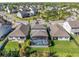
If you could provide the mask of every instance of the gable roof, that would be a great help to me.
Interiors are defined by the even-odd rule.
[[[20,11],[17,13],[20,13],[22,17],[26,17],[30,16],[29,12],[25,11]]]
[[[48,37],[47,31],[45,30],[32,30],[31,33],[31,37],[40,37],[38,38],[44,37]]]
[[[73,28],[79,28],[79,21],[77,20],[75,21],[70,21],[68,22],[72,29]]]
[[[36,19],[38,20],[34,20],[31,24],[31,29],[46,29],[45,25],[45,21],[41,19]]]
[[[44,25],[38,24],[33,24],[32,26],[31,24],[31,29],[36,29],[40,30],[41,29],[45,29],[46,31],[46,27]]]
[[[0,27],[0,38],[5,35],[9,33],[12,29],[12,26],[10,25],[4,25]]]
[[[66,37],[69,36],[69,35],[62,26],[58,25],[59,24],[55,24],[50,26],[51,32],[50,31],[51,36],[58,37],[64,37],[62,36]]]
[[[12,33],[11,32],[9,36],[27,36],[29,31],[29,25],[20,24]]]
[[[0,15],[0,23],[5,24],[6,24],[9,25],[7,24],[11,25],[11,22],[8,21],[4,19],[4,17]]]

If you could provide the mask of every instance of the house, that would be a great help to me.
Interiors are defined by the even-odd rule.
[[[30,13],[31,16],[37,15],[35,14],[39,11],[34,7],[29,7]]]
[[[19,24],[21,25],[18,25],[14,31],[10,33],[10,35],[8,37],[9,41],[10,40],[21,42],[24,42],[26,39],[28,35],[29,31],[29,24],[25,25],[23,24]]]
[[[30,21],[31,25],[33,25],[37,23],[42,24],[42,25],[46,24],[45,20],[44,20],[40,18],[36,19],[31,22]]]
[[[30,8],[21,8],[19,12],[17,14],[18,17],[23,18],[32,16],[36,15],[37,11],[37,9],[33,7],[28,7]]]
[[[4,38],[5,36],[6,35],[12,30],[12,26],[10,25],[2,25],[0,28],[0,38]]]
[[[65,28],[68,33],[73,34],[79,34],[79,21],[77,19],[76,21],[72,21],[64,22],[63,27]]]
[[[37,23],[31,25],[31,30],[46,30],[46,29],[45,25],[39,24],[39,22],[35,22]]]
[[[17,13],[18,12],[17,7],[13,7],[11,11],[11,13]]]
[[[5,10],[6,12],[11,13],[11,10],[8,5]]]
[[[64,25],[62,24],[66,21],[62,20],[58,20],[54,21],[50,20],[49,19],[48,26],[55,24]]]
[[[48,47],[48,35],[46,26],[44,24],[40,24],[38,20],[37,22],[36,22],[32,24],[31,25],[31,31],[30,35],[31,41],[31,47]]]
[[[67,19],[66,17],[66,21],[73,21],[77,20],[77,17],[72,15],[73,16],[69,16]]]
[[[11,23],[3,18],[3,16],[0,16],[0,26],[5,25],[3,24],[11,25]]]
[[[46,30],[31,30],[31,32],[30,36],[31,40],[30,39],[31,43],[31,47],[48,47],[48,35]]]
[[[70,36],[69,35],[66,31],[62,26],[58,24],[53,24],[55,25],[50,25],[50,35],[52,40],[70,40]]]
[[[30,16],[29,12],[25,11],[20,11],[17,13],[17,17],[21,18],[30,17]]]

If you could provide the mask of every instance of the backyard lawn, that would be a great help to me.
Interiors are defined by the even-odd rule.
[[[50,47],[50,52],[56,52],[54,53],[58,56],[79,56],[79,47],[75,44],[73,40],[71,41],[54,41],[54,46]]]
[[[9,52],[10,51],[16,51],[14,50],[18,51],[19,49],[19,44],[17,42],[9,41],[6,45],[4,49]]]
[[[45,48],[31,48],[31,50],[34,50],[42,52],[46,51],[47,52],[51,52],[52,53],[52,57],[53,56],[66,57],[67,56],[75,56],[73,57],[79,56],[79,47],[75,44],[73,40],[71,41],[60,41],[56,40],[54,41],[53,42],[53,46]],[[39,54],[39,53],[38,52],[38,54]]]

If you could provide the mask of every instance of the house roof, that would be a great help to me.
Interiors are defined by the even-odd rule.
[[[29,31],[29,25],[19,24],[21,25],[18,25],[18,26],[12,33],[11,32],[9,36],[27,36]]]
[[[41,23],[41,21],[39,20],[37,20],[32,23],[31,24],[31,29],[46,29],[45,24]]]
[[[64,20],[60,20],[54,21],[49,20],[49,23],[52,24],[64,23]]]
[[[20,11],[17,13],[20,13],[22,17],[25,17],[30,16],[29,13],[30,12],[24,11]]]
[[[12,28],[11,25],[4,25],[0,27],[0,38],[6,34],[8,34],[8,32],[10,32]]]
[[[51,31],[50,32],[51,36],[56,37],[64,37],[62,36],[66,37],[69,36],[69,35],[62,26],[58,25],[59,24],[55,24],[50,26]]]
[[[37,22],[38,23],[34,24],[31,25],[31,29],[40,29],[38,30],[42,29],[45,29],[46,31],[46,29],[45,25],[41,24],[40,24]]]
[[[33,30],[32,29],[31,34],[32,39],[34,37],[38,37],[40,38],[43,37],[41,38],[48,37],[47,31],[45,30]]]
[[[5,24],[10,24],[11,26],[11,22],[8,21],[3,18],[4,17],[0,15],[0,23]]]
[[[70,21],[68,22],[72,29],[73,28],[79,28],[79,21],[77,20],[75,21]]]

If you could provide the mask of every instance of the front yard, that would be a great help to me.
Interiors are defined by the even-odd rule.
[[[18,42],[9,41],[6,45],[4,49],[8,52],[11,51],[19,51],[19,46]]]

